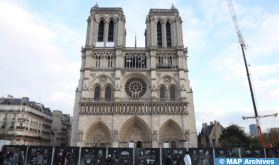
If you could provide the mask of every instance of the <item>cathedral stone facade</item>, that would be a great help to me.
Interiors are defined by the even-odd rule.
[[[122,147],[182,147],[185,142],[196,148],[197,144],[197,139],[193,101],[193,93],[191,89],[188,77],[187,58],[187,49],[183,46],[182,21],[178,11],[175,7],[168,9],[150,9],[146,19],[145,42],[145,47],[126,47],[126,40],[125,17],[122,8],[109,8],[99,7],[96,5],[91,9],[90,14],[87,20],[87,30],[85,46],[81,49],[82,55],[82,60],[79,83],[76,93],[71,141],[71,146]]]

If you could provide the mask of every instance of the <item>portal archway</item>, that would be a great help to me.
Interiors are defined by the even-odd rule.
[[[109,128],[103,123],[103,122],[99,121],[95,123],[89,128],[89,129],[86,135],[86,137],[85,144],[90,146],[101,147],[110,146],[111,144],[111,136]]]
[[[159,131],[159,143],[163,144],[164,143],[169,143],[171,147],[175,147],[174,148],[178,147],[179,143],[179,142],[183,140],[183,134],[182,130],[178,124],[174,121],[171,119],[169,119],[162,125]]]
[[[127,120],[123,125],[120,130],[119,139],[121,148],[122,147],[127,147],[129,142],[134,142],[138,144],[141,144],[142,147],[151,147],[151,133],[150,129],[147,124],[144,120],[136,116],[134,116]]]

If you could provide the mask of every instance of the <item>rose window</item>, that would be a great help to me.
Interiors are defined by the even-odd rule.
[[[145,81],[139,78],[132,78],[128,80],[125,85],[125,90],[128,95],[133,98],[139,98],[144,95],[144,94],[146,91],[146,85]]]

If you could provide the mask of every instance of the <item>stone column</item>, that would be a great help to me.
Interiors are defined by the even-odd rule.
[[[144,46],[149,47],[151,46],[151,39],[150,30],[151,26],[150,19],[146,20],[146,36],[145,37],[146,41],[146,45]]]
[[[171,29],[172,43],[172,47],[176,47],[177,45],[177,39],[176,26],[176,22],[172,21],[171,25]]]
[[[164,20],[162,21],[161,22],[162,36],[162,47],[165,48],[167,47],[167,43],[166,39],[167,41],[166,34],[166,21]]]
[[[89,46],[90,37],[91,25],[91,17],[89,16],[87,20],[87,27],[86,40],[85,45],[88,46]]]
[[[89,45],[95,47],[96,45],[97,40],[98,36],[99,24],[96,19],[93,19],[91,22],[90,34],[89,39]]]
[[[176,19],[176,23],[177,37],[177,46],[179,47],[183,47],[183,38],[182,29],[181,25],[182,21],[180,17],[177,17]]]
[[[117,49],[116,52],[116,63],[115,70],[116,68],[115,75],[115,97],[114,95],[115,101],[119,101],[117,100],[119,99],[121,94],[120,89],[121,83],[120,85],[120,80],[122,76],[121,72],[121,68],[123,68],[123,62],[122,49]]]
[[[104,25],[104,41],[103,39],[104,43],[105,48],[106,46],[107,41],[108,43],[108,32],[109,24],[109,20],[105,20]]]
[[[184,63],[185,59],[184,52],[182,50],[178,50],[177,53],[178,57],[178,61],[179,77],[179,81],[180,79],[179,83],[181,98],[184,99],[186,99],[187,94],[186,91],[186,78],[188,77],[185,77],[185,68],[184,70],[185,66],[185,61]]]
[[[118,23],[116,22],[114,22],[113,36],[114,47],[118,46],[117,45],[117,41],[118,35],[117,30],[118,32]]]
[[[157,90],[156,81],[157,77],[156,72],[156,50],[151,50],[150,55],[151,61],[150,61],[151,77],[151,93],[152,99],[156,99],[157,97]]]
[[[150,33],[150,43],[151,41],[150,46],[152,47],[156,47],[157,45],[157,27],[154,21],[154,20],[155,19],[151,20],[150,27],[151,25],[150,30],[151,28]]]
[[[118,37],[113,40],[117,41],[115,46],[118,47],[125,47],[125,36],[126,38],[125,29],[125,16],[123,15],[119,15],[119,16],[118,20],[116,24],[117,26],[116,25],[117,30],[115,31],[117,31],[117,35],[114,36]]]

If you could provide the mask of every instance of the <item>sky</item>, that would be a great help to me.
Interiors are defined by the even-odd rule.
[[[95,1],[91,0],[49,0],[45,1],[23,0],[0,0],[0,97],[11,95],[16,98],[27,96],[32,100],[43,104],[53,110],[59,110],[72,115],[73,111],[75,92],[78,83],[81,60],[81,47],[85,44],[86,21],[91,8],[97,3],[101,7],[122,7],[126,18],[127,46],[134,46],[134,39],[136,34],[138,47],[144,47],[144,40],[145,20],[150,8],[171,8],[172,4],[178,9],[183,21],[183,28],[184,46],[188,48],[188,57],[189,78],[194,94],[194,101],[197,129],[199,133],[202,123],[208,123],[215,120],[221,123],[225,127],[231,124],[236,124],[248,131],[248,124],[254,124],[256,120],[242,120],[241,116],[254,116],[254,112],[240,47],[226,0],[144,0],[136,1],[120,0],[116,1],[112,0]],[[279,5],[278,0],[232,0],[234,5],[240,29],[247,46],[246,53],[256,99],[256,103],[259,115],[267,115],[279,112]],[[261,119],[261,125],[264,132],[273,127],[279,127],[279,118],[270,117]]]

